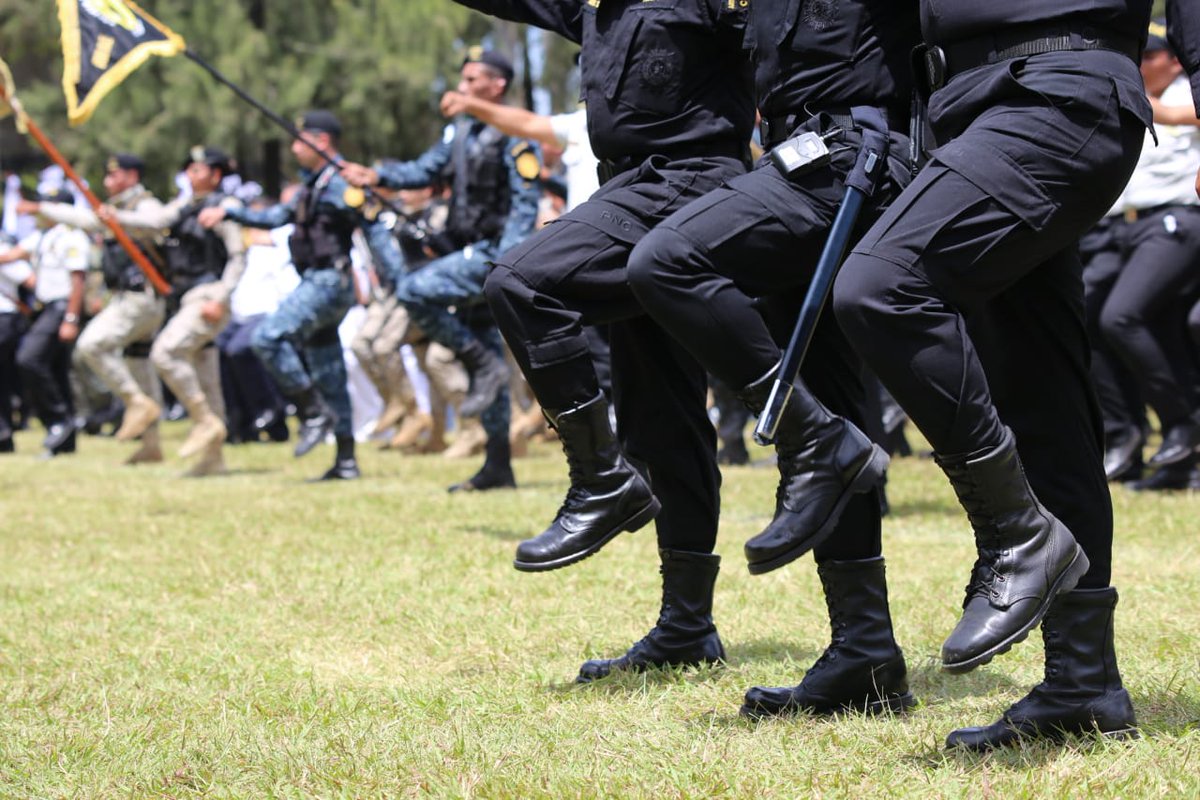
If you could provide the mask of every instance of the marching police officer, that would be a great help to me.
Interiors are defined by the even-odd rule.
[[[112,292],[109,302],[81,333],[76,344],[76,354],[125,404],[124,420],[116,435],[117,440],[126,441],[141,437],[141,447],[126,461],[131,464],[162,461],[157,425],[161,409],[161,384],[148,359],[150,344],[162,324],[165,313],[165,301],[157,295],[140,269],[94,213],[69,204],[36,202],[21,205],[22,212],[40,214],[50,220],[89,231],[107,233],[103,245],[102,264],[105,286]],[[107,161],[104,182],[109,205],[120,210],[132,210],[142,213],[158,213],[163,205],[141,183],[146,163],[135,154],[115,154]],[[160,231],[143,229],[132,237],[153,264],[162,265]]]
[[[674,0],[578,2],[571,0],[457,0],[468,7],[546,28],[582,45],[582,82],[592,148],[601,162],[602,187],[591,198],[498,258],[484,288],[501,330],[552,425],[558,430],[568,460],[571,486],[559,513],[543,533],[518,545],[515,567],[529,572],[561,568],[593,554],[622,531],[639,529],[656,517],[664,598],[657,626],[619,659],[585,662],[577,680],[587,682],[617,669],[719,661],[725,654],[710,612],[719,559],[712,551],[717,531],[719,484],[713,428],[705,412],[706,379],[701,365],[640,309],[628,286],[626,264],[632,248],[648,230],[679,208],[746,170],[754,113],[751,74],[741,45],[748,3],[719,0]],[[609,421],[609,405],[599,387],[583,325],[611,323],[612,373],[619,443]]]
[[[911,106],[910,53],[920,39],[917,0],[850,0],[839,5],[754,4],[745,39],[754,59],[763,148],[770,151],[752,172],[735,178],[663,221],[635,247],[629,261],[629,282],[643,308],[721,382],[733,388],[750,412],[762,414],[775,378],[781,350],[754,298],[768,297],[772,316],[788,323],[795,318],[794,294],[810,280],[848,185],[865,187],[873,196],[858,228],[864,231],[912,176],[907,133]],[[755,717],[803,711],[829,713],[845,709],[902,710],[913,705],[903,656],[893,637],[881,549],[879,486],[888,458],[861,430],[871,409],[858,360],[831,318],[819,327],[777,432],[780,481],[775,516],[766,530],[745,544],[751,572],[760,574],[782,566],[814,548],[834,632],[832,643],[797,688],[749,690],[742,712]],[[813,163],[779,162],[779,155],[798,151],[800,141],[814,145]]]
[[[289,223],[296,225],[288,243],[301,283],[256,330],[251,345],[284,392],[296,405],[302,422],[295,456],[308,454],[332,430],[337,440],[335,463],[319,480],[344,480],[358,477],[346,370],[337,328],[356,299],[350,267],[351,236],[356,228],[362,228],[378,265],[390,271],[398,270],[399,251],[389,229],[378,220],[363,191],[348,184],[321,153],[338,162],[337,145],[342,129],[339,120],[327,110],[313,110],[302,116],[297,125],[305,137],[292,142],[292,152],[300,166],[304,185],[289,202],[258,210],[217,206],[202,209],[198,218],[203,226],[212,228],[225,218],[249,227],[276,228]]]
[[[488,261],[523,240],[534,230],[540,196],[541,157],[534,144],[510,137],[478,121],[465,117],[445,131],[442,141],[411,162],[390,162],[375,170],[352,165],[345,172],[356,183],[402,189],[433,184],[446,168],[453,171],[450,213],[442,238],[461,248],[400,279],[395,294],[414,322],[430,339],[454,351],[470,373],[471,385],[458,410],[465,417],[479,416],[487,435],[485,464],[474,476],[452,487],[451,491],[514,487],[509,439],[510,404],[507,389],[509,371],[504,361],[502,342],[491,320],[477,317],[487,312],[481,301]],[[510,62],[499,53],[472,46],[462,64],[459,92],[497,103],[505,97],[514,74]],[[464,309],[472,318],[463,320]]]
[[[224,400],[220,384],[219,356],[213,341],[229,322],[229,299],[245,269],[245,247],[240,226],[227,219],[210,231],[199,223],[200,213],[207,208],[219,207],[236,208],[241,204],[220,192],[221,182],[233,170],[229,156],[218,148],[197,146],[190,149],[183,167],[192,191],[159,208],[146,211],[113,211],[118,221],[126,228],[169,231],[162,250],[173,291],[168,303],[169,319],[151,347],[150,358],[164,382],[185,407],[194,425],[179,452],[182,458],[202,456],[187,474],[198,477],[226,472],[221,451],[226,435]]]
[[[942,647],[943,669],[965,673],[1006,651],[1041,621],[1046,659],[1045,679],[992,726],[953,731],[947,745],[980,750],[1010,744],[1029,736],[1051,738],[1074,732],[1123,736],[1135,727],[1134,710],[1121,682],[1113,646],[1113,617],[1118,595],[1110,583],[1113,514],[1102,464],[1101,423],[1088,377],[1078,239],[1112,205],[1135,165],[1151,115],[1136,63],[1149,21],[1150,0],[1086,0],[936,3],[921,0],[921,19],[927,49],[921,61],[929,81],[930,121],[937,144],[929,163],[856,246],[834,286],[834,309],[843,330],[928,439],[974,528],[978,555],[966,591],[962,618]]]

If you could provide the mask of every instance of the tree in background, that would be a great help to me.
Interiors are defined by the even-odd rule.
[[[183,36],[191,48],[256,97],[287,118],[314,106],[338,112],[346,129],[342,149],[355,160],[415,156],[435,140],[444,124],[436,108],[442,90],[455,84],[464,46],[484,40],[512,56],[520,72],[525,60],[525,27],[499,22],[445,0],[161,0],[139,4]],[[148,159],[151,187],[169,197],[174,191],[167,183],[187,147],[200,142],[217,144],[234,152],[245,173],[274,189],[281,177],[293,174],[284,134],[185,59],[151,60],[109,95],[86,125],[72,130],[66,123],[59,30],[54,4],[46,0],[0,0],[0,43],[16,77],[26,108],[95,184],[106,156],[113,151],[136,151]],[[547,80],[541,87],[551,94],[555,111],[573,107],[569,77],[574,47],[563,41],[546,41]],[[519,103],[531,93],[519,74],[512,99]],[[5,122],[5,142],[13,142],[11,123]]]

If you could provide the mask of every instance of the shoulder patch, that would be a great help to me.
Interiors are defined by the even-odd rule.
[[[533,148],[526,146],[520,154],[516,155],[515,164],[518,175],[528,181],[536,180],[541,174],[541,162],[536,152]]]
[[[365,194],[362,189],[351,186],[346,189],[343,194],[343,200],[348,207],[356,209],[362,206],[365,201]]]

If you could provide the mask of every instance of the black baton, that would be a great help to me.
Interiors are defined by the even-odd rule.
[[[774,444],[781,415],[793,391],[794,383],[810,344],[817,324],[849,245],[861,210],[867,196],[862,190],[848,185],[803,303],[797,323],[781,362],[766,405],[758,420],[754,433],[754,440],[761,445]]]

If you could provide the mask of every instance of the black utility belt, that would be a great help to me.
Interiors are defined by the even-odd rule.
[[[828,122],[826,129],[839,128],[845,130],[856,130],[861,127],[853,118],[849,108],[834,108],[832,109],[820,109],[813,112],[797,113],[763,118],[759,125],[761,143],[765,149],[770,149],[790,137],[800,126],[817,117],[824,117]],[[888,109],[878,108],[879,112],[890,125]]]
[[[1091,25],[1070,23],[1061,25],[1039,25],[1017,26],[985,35],[952,42],[919,46],[914,54],[914,62],[918,68],[916,76],[929,92],[945,85],[953,76],[981,66],[996,64],[1013,59],[1063,51],[1107,50],[1125,55],[1136,63],[1140,61],[1140,42],[1130,36],[1109,32]]]
[[[1169,213],[1192,212],[1200,209],[1196,206],[1183,203],[1170,203],[1147,208],[1129,208],[1122,211],[1120,217],[1114,217],[1122,220],[1127,223],[1132,223],[1156,216]]]
[[[654,156],[661,156],[671,161],[675,161],[696,158],[713,158],[726,157],[742,161],[750,165],[750,154],[748,144],[721,141],[717,142],[702,142],[691,144],[685,147],[673,148],[646,154],[628,156],[615,159],[599,159],[597,170],[601,185],[622,173],[635,168]]]

